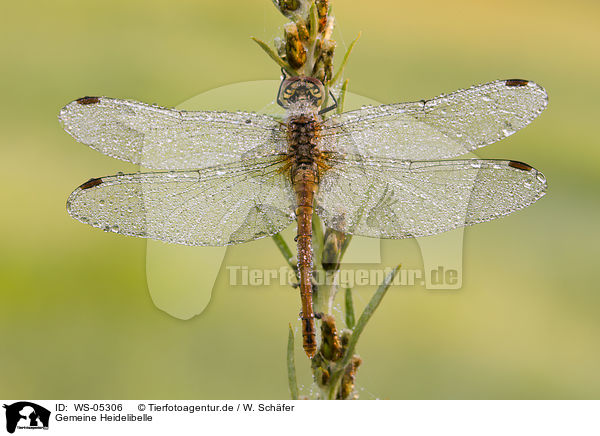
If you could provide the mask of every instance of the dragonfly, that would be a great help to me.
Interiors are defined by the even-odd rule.
[[[297,265],[302,310],[300,315],[304,350],[311,359],[317,348],[312,293],[313,254],[311,237],[313,213],[317,214],[327,227],[346,234],[380,238],[404,238],[428,236],[505,216],[538,201],[548,189],[544,175],[529,165],[515,160],[453,159],[507,137],[532,122],[546,107],[549,99],[544,88],[531,81],[519,79],[500,80],[422,101],[371,106],[332,115],[323,83],[313,77],[283,77],[276,101],[287,110],[284,119],[264,114],[241,112],[183,111],[128,100],[85,96],[66,105],[58,116],[64,128],[74,139],[104,154],[152,170],[90,179],[74,190],[67,200],[67,210],[74,219],[106,231],[190,246],[223,246],[247,242],[279,233],[296,221]]]

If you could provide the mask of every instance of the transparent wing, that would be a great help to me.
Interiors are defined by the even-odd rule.
[[[541,86],[529,81],[514,79],[492,82],[425,101],[368,107],[334,116],[328,120],[322,132],[322,150],[373,157],[397,159],[428,160],[456,157],[509,136],[534,120],[547,106],[548,96]]]
[[[432,235],[464,226],[491,220],[511,213],[532,204],[544,195],[547,187],[544,175],[526,164],[514,161],[470,159],[466,160],[428,161],[366,160],[362,157],[331,158],[328,162],[332,167],[323,174],[317,197],[316,211],[328,226],[345,233],[382,238],[406,238]]]
[[[289,225],[294,219],[294,196],[288,177],[279,170],[280,162],[275,158],[269,158],[248,166],[240,164],[223,166],[195,171],[180,171],[126,174],[93,179],[83,184],[72,193],[66,203],[69,214],[80,221],[105,230],[127,235],[149,238],[166,242],[188,245],[218,246],[234,244],[253,240],[279,232]]]
[[[78,141],[106,155],[154,169],[190,169],[211,167],[241,160],[248,153],[256,157],[286,152],[285,132],[281,130],[279,121],[266,115],[238,112],[189,112],[163,108],[138,102],[101,97],[85,97],[70,103],[61,110],[59,117],[66,131]]]

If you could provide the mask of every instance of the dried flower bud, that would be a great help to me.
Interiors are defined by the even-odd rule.
[[[340,339],[342,346],[344,353],[352,334],[352,331],[348,329],[343,329],[340,335]]]
[[[341,344],[337,334],[337,330],[335,322],[335,318],[331,315],[323,315],[321,326],[322,340],[320,352],[324,359],[331,361],[336,361],[340,359],[341,355]]]
[[[325,83],[325,67],[322,60],[319,60],[315,65],[311,74],[313,78],[314,77],[318,79],[323,83]]]
[[[333,77],[333,61],[336,44],[335,40],[325,40],[323,43],[321,56],[323,63],[325,72],[324,75],[323,83],[329,82]]]
[[[298,30],[298,34],[300,39],[303,43],[307,43],[309,39],[310,36],[308,28],[306,22],[302,20],[299,20],[295,22]]]
[[[277,52],[280,57],[285,57],[285,43],[282,38],[278,37],[274,37],[274,48],[275,46]]]
[[[298,11],[301,6],[301,0],[273,0],[273,2],[280,11],[284,16],[289,17],[293,15],[294,13]]]
[[[284,31],[286,43],[285,47],[286,59],[292,68],[299,69],[306,63],[306,51],[299,37],[298,29],[295,23],[287,23],[284,27]]]
[[[346,368],[342,377],[341,385],[340,390],[338,393],[338,399],[348,399],[350,395],[353,391],[355,386],[356,373],[358,368],[362,363],[362,359],[358,356],[354,355],[350,363]]]
[[[322,253],[322,265],[325,271],[336,271],[339,267],[339,257],[340,259],[342,245],[346,237],[344,233],[328,228],[327,229],[324,236],[324,241]]]
[[[327,21],[327,23],[326,27],[322,33],[324,40],[328,40],[332,37],[333,31],[335,24],[335,17],[329,17]]]
[[[329,381],[330,377],[330,369],[327,362],[323,358],[319,353],[313,357],[311,364],[311,368],[313,373],[313,377],[318,386],[325,387]]]
[[[327,16],[329,7],[328,0],[316,0],[315,5],[317,10],[319,26],[319,32],[323,32],[326,26],[327,22]]]

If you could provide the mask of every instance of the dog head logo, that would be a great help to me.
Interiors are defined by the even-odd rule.
[[[10,405],[2,405],[6,410],[6,428],[9,433],[14,433],[17,427],[27,429],[48,429],[51,412],[45,408],[30,402],[23,401],[21,402],[17,402]]]

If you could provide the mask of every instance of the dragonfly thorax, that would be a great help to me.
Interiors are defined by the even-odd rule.
[[[287,123],[288,133],[288,150],[296,167],[301,165],[308,166],[312,166],[320,154],[318,146],[320,122],[317,116],[313,114],[305,114],[296,116],[290,116]]]

